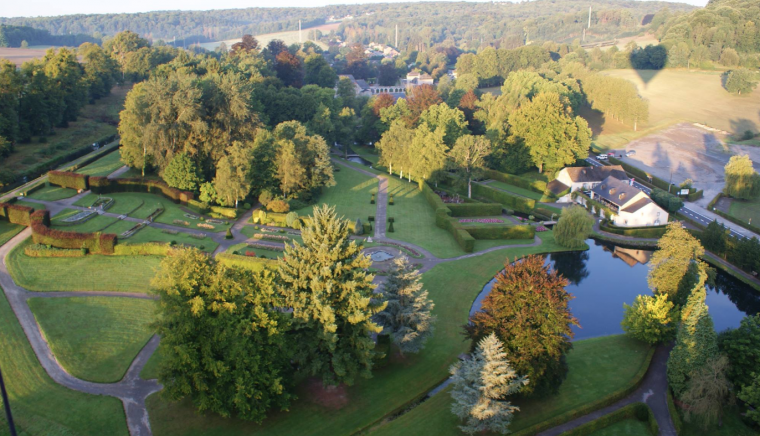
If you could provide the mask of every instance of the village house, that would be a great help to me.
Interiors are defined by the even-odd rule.
[[[551,193],[557,196],[563,193],[566,193],[558,199],[558,202],[573,202],[570,193],[578,190],[589,191],[603,181],[607,177],[612,176],[620,180],[629,180],[624,170],[620,164],[600,167],[568,167],[561,170],[557,175],[556,179],[549,183],[547,187]]]
[[[619,180],[613,176],[609,176],[591,190],[591,198],[609,208],[613,213],[610,221],[615,225],[621,227],[640,227],[661,225],[668,223],[668,213],[652,201],[648,195],[625,181]]]
[[[426,84],[429,85],[434,85],[434,81],[433,77],[426,73],[422,73],[418,71],[414,71],[407,73],[405,86],[410,87],[417,86]]]

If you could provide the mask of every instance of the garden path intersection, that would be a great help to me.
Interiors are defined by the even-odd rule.
[[[17,285],[9,274],[7,257],[13,249],[31,236],[31,230],[27,228],[0,247],[0,284],[34,352],[43,368],[56,383],[71,389],[94,395],[105,395],[117,398],[123,403],[130,436],[152,436],[148,414],[145,403],[147,397],[161,390],[161,386],[157,380],[143,380],[139,374],[159,345],[159,337],[154,335],[136,356],[123,379],[115,383],[93,383],[76,378],[64,370],[53,354],[40,329],[28,304],[29,298],[90,297],[94,296],[151,299],[150,295],[119,292],[89,292],[85,291],[53,292],[31,292]],[[665,366],[668,350],[662,347],[657,350],[643,383],[634,393],[615,404],[541,433],[543,435],[556,435],[636,401],[642,401],[644,393],[652,392],[646,399],[647,404],[652,407],[663,435],[675,434],[665,402]],[[374,242],[400,245],[413,249],[423,256],[415,261],[420,264],[420,272],[424,272],[441,263],[470,258],[506,248],[538,246],[542,242],[537,236],[532,243],[499,246],[453,258],[439,258],[421,247],[386,237],[386,212],[388,185],[388,176],[375,174],[334,159],[334,163],[377,179],[378,185]],[[219,245],[214,254],[224,252],[232,246],[250,240],[241,231],[250,220],[253,211],[249,210],[231,225],[232,239],[226,239],[223,232],[208,235]],[[74,203],[89,192],[85,192],[68,199],[56,201],[34,201],[45,205],[53,216],[67,208],[79,209]],[[185,232],[198,232],[192,229],[152,222],[148,224],[157,228]],[[107,216],[119,216],[105,212]],[[127,217],[131,221],[143,221]]]

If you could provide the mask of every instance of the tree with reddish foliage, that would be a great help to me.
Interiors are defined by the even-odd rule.
[[[431,106],[442,103],[442,100],[433,86],[425,84],[411,88],[407,100],[407,104],[411,112],[412,124],[416,124],[420,116],[425,110]]]
[[[474,133],[480,133],[482,129],[482,123],[474,117],[477,109],[477,104],[479,100],[476,94],[471,89],[462,96],[457,107],[463,112],[467,121],[470,131]]]
[[[283,51],[276,55],[275,69],[277,76],[283,83],[286,86],[301,87],[302,85],[303,74],[301,62],[299,58],[291,54],[287,51]]]
[[[503,271],[496,276],[496,282],[483,302],[481,310],[473,315],[465,328],[466,337],[478,342],[493,332],[503,342],[505,350],[515,371],[528,377],[532,382],[523,388],[522,393],[533,396],[541,396],[557,392],[567,373],[566,353],[572,348],[573,333],[571,326],[579,326],[578,320],[571,314],[568,303],[574,297],[564,289],[569,283],[567,279],[545,266],[543,257],[534,255],[507,265]]]
[[[367,61],[367,57],[364,51],[363,45],[359,43],[352,44],[351,51],[346,54],[346,61],[347,65],[345,73],[352,74],[356,79],[366,79],[369,74],[369,69]]]
[[[230,54],[234,56],[243,53],[249,53],[259,49],[259,42],[251,35],[247,34],[242,37],[241,42],[236,43],[231,46]]]
[[[378,95],[373,99],[372,106],[372,110],[375,116],[379,118],[380,116],[380,111],[384,108],[390,107],[394,104],[394,100],[393,96],[387,93],[383,93]]]
[[[272,57],[275,57],[282,52],[287,51],[287,46],[283,41],[278,39],[274,39],[269,42],[267,46],[267,49],[270,53]]]

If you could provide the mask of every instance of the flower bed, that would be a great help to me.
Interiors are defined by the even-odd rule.
[[[173,235],[177,235],[179,232],[175,230],[164,229],[160,232],[167,234]]]
[[[85,210],[66,218],[61,221],[67,223],[76,223],[83,222],[93,217],[97,213],[92,210]]]
[[[539,232],[543,232],[548,231],[548,228],[545,227],[541,225],[540,225],[536,227],[536,231]]]
[[[209,223],[222,225],[227,223],[226,221],[218,219],[207,219],[209,220],[205,220]]]
[[[459,223],[473,223],[494,224],[503,224],[504,222],[503,220],[499,219],[461,219],[460,218]]]
[[[175,219],[174,221],[173,219],[173,224],[177,225],[188,226],[191,224],[189,222],[177,219]]]
[[[264,234],[254,234],[253,237],[255,239],[262,239],[267,240],[280,241],[289,242],[290,240],[288,237],[280,235]]]
[[[197,226],[198,227],[211,230],[214,230],[215,228],[214,226],[209,224],[203,223],[198,223]]]
[[[439,196],[444,203],[457,204],[465,203],[464,202],[464,200],[457,194],[453,196],[454,197],[448,195],[448,193],[440,191],[436,191],[435,193]]]
[[[141,222],[136,225],[130,229],[126,231],[121,234],[121,237],[126,239],[130,237],[143,228],[147,226],[147,222]]]
[[[203,233],[197,234],[193,233],[189,233],[188,235],[193,238],[198,239],[204,239],[208,236],[207,235]]]
[[[198,220],[199,218],[199,216],[188,213],[186,213],[183,215],[187,218],[194,220]]]

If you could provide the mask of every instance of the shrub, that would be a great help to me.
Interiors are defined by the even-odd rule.
[[[231,230],[231,229],[228,228],[226,231],[225,235],[225,239],[232,239],[233,237]]]
[[[364,227],[362,223],[360,218],[357,218],[354,229],[354,234],[358,236],[358,235],[362,235],[364,232]]]
[[[393,233],[395,231],[394,229],[394,225],[393,221],[390,221],[389,225],[388,230],[389,233]]]
[[[394,199],[393,194],[390,194],[389,199],[389,205],[394,205]]]
[[[668,298],[667,294],[659,294],[654,296],[642,295],[637,296],[633,305],[623,304],[625,312],[621,326],[626,333],[635,338],[651,345],[662,343],[673,338],[678,324],[678,310]]]
[[[50,171],[48,174],[48,183],[66,188],[71,188],[77,190],[88,190],[88,175],[80,174],[74,172],[56,171]]]
[[[274,199],[274,195],[273,194],[270,190],[266,189],[260,192],[258,199],[259,203],[261,203],[263,207],[267,207],[269,203],[270,202]]]
[[[285,213],[290,210],[290,206],[285,200],[281,199],[277,199],[270,201],[267,207],[268,210],[277,213]]]
[[[371,195],[371,199],[370,204],[375,204],[375,195],[373,192]]]
[[[287,226],[292,228],[296,228],[294,227],[294,223],[298,221],[298,214],[295,212],[289,212],[286,216],[285,221]]]
[[[665,191],[660,189],[655,188],[650,194],[650,198],[658,205],[670,213],[673,213],[677,211],[683,206],[683,202],[680,198]]]

